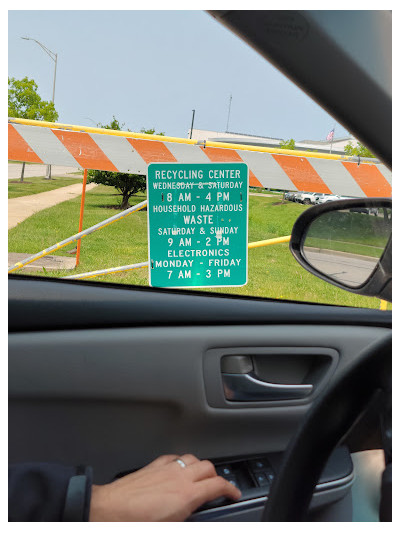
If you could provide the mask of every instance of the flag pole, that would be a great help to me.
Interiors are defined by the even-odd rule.
[[[332,132],[333,132],[331,140],[330,153],[330,155],[332,151],[332,147],[334,135],[336,123],[335,122]]]

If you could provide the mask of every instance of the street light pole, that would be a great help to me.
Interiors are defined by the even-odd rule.
[[[35,39],[28,37],[20,37],[25,40],[30,40],[36,42],[47,54],[53,60],[55,65],[54,68],[53,89],[52,99],[52,103],[54,104],[55,92],[56,75],[57,63],[57,53],[53,52],[44,45]],[[51,179],[51,165],[47,165],[46,170],[46,179]]]
[[[192,110],[192,120],[191,125],[190,134],[189,138],[192,139],[193,126],[194,124],[195,110]]]
[[[55,53],[55,57],[54,62],[55,62],[54,71],[53,88],[53,92],[52,101],[54,105],[55,91],[56,78],[57,60],[57,53]]]

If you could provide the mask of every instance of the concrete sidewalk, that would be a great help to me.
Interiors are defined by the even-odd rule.
[[[76,260],[75,256],[71,257],[49,255],[35,261],[35,262],[25,265],[22,270],[16,271],[24,273],[27,271],[36,272],[45,270],[49,271],[58,270],[73,270],[76,264]],[[8,268],[14,265],[18,262],[22,261],[32,256],[34,254],[20,253],[8,253]]]
[[[8,229],[12,228],[35,213],[81,195],[82,191],[82,184],[79,183],[40,193],[33,195],[19,197],[8,200]],[[86,186],[86,191],[89,191],[94,188],[97,184],[91,183]]]

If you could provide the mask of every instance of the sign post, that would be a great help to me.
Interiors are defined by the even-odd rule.
[[[174,163],[153,163],[148,166],[147,190],[148,200],[149,285],[159,287],[209,287],[242,286],[247,283],[248,220],[248,169],[245,163],[182,164]]]

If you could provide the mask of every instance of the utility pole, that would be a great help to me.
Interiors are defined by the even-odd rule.
[[[229,100],[228,115],[227,119],[226,132],[228,132],[229,128],[229,123],[231,107],[232,98],[232,94],[231,93]]]
[[[192,110],[192,120],[191,125],[190,134],[189,138],[192,139],[193,126],[194,124],[195,110]]]
[[[54,68],[53,85],[52,102],[54,105],[55,91],[56,78],[57,60],[57,53],[55,53],[50,50],[44,45],[35,39],[28,37],[21,37],[22,39],[27,40],[31,40],[37,43],[49,56],[54,62]],[[51,179],[51,165],[47,165],[46,170],[46,179]]]

